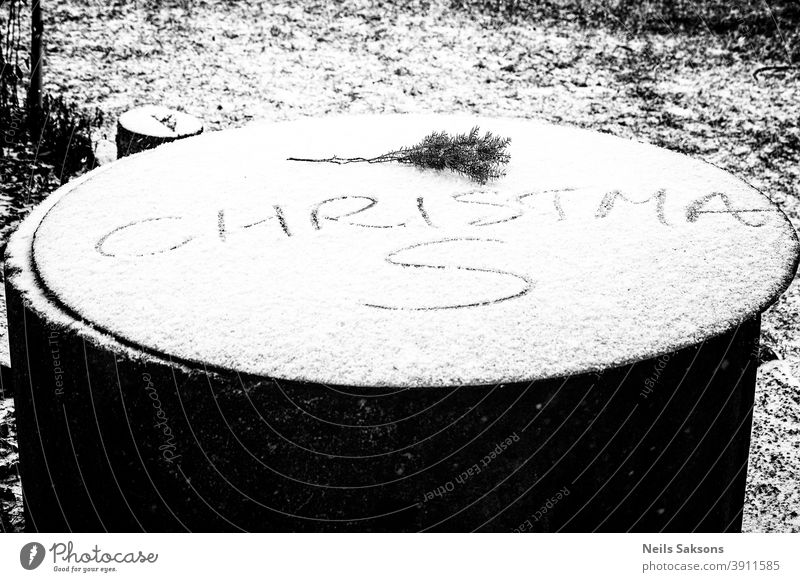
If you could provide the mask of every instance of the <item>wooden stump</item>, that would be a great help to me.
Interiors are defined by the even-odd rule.
[[[120,116],[117,126],[117,157],[119,158],[153,148],[166,143],[200,134],[203,130],[203,125],[200,120],[190,115],[163,107],[157,106],[145,106],[128,111]]]
[[[657,148],[605,135],[528,121],[444,116],[366,116],[272,124],[200,136],[106,166],[57,191],[25,220],[8,245],[6,280],[23,483],[29,525],[38,530],[474,531],[737,531],[740,527],[752,414],[760,313],[786,289],[796,270],[799,244],[786,217],[762,194],[715,167]],[[432,130],[463,132],[474,125],[512,139],[507,177],[482,186],[455,175],[394,164],[337,165],[290,162],[287,157],[374,156],[418,141]]]

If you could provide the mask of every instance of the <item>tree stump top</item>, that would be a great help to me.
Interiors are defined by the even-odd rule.
[[[149,105],[133,109],[122,114],[117,122],[131,134],[147,136],[153,138],[176,139],[197,134],[203,130],[202,122],[193,116],[161,106]]]
[[[76,327],[90,339],[138,356],[166,359],[196,368],[233,370],[267,377],[354,386],[453,386],[525,381],[599,370],[671,352],[727,331],[768,307],[791,282],[797,265],[798,241],[787,218],[767,197],[720,168],[659,148],[598,133],[524,120],[425,115],[342,117],[260,125],[187,139],[111,164],[61,189],[30,215],[9,244],[9,262],[32,305],[54,322]],[[475,126],[512,139],[506,177],[481,185],[454,174],[393,163],[341,165],[287,161],[287,157],[374,156],[415,143],[432,131],[464,132]]]

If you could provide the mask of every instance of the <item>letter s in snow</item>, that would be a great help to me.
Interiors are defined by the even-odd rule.
[[[417,311],[453,309],[491,305],[523,296],[531,290],[533,283],[525,276],[498,269],[473,267],[453,264],[449,261],[429,259],[422,261],[403,260],[400,256],[416,249],[423,248],[441,247],[447,245],[466,243],[476,243],[481,245],[492,244],[505,244],[502,240],[464,237],[465,238],[450,238],[414,244],[391,252],[386,256],[386,263],[406,268],[447,271],[451,273],[461,271],[471,272],[484,277],[488,274],[499,279],[497,283],[502,286],[502,290],[495,297],[473,298],[465,297],[460,301],[452,300],[439,303],[400,305],[391,305],[379,303],[363,303],[367,307],[392,310],[408,310]]]

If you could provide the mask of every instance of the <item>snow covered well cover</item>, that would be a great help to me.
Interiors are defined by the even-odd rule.
[[[719,168],[668,151],[607,135],[524,120],[437,116],[365,116],[266,124],[200,136],[122,160],[57,193],[31,217],[17,236],[16,248],[28,244],[33,285],[43,286],[49,308],[76,321],[82,333],[190,364],[228,369],[269,377],[356,386],[439,386],[532,380],[600,369],[676,350],[725,331],[767,307],[788,285],[796,268],[798,242],[788,220],[765,196]],[[474,125],[512,139],[506,176],[483,186],[453,174],[389,163],[340,165],[286,161],[287,157],[373,156],[417,142],[432,131],[466,132]]]

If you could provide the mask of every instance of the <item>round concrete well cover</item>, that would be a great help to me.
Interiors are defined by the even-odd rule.
[[[602,134],[525,120],[426,115],[345,117],[262,125],[204,135],[120,161],[57,193],[41,213],[33,244],[33,262],[40,281],[60,309],[141,350],[182,361],[277,378],[362,386],[436,386],[524,381],[606,368],[678,349],[727,330],[768,306],[788,286],[796,267],[798,243],[788,220],[770,200],[737,178],[713,166],[666,150]],[[416,143],[431,131],[466,132],[474,125],[511,139],[507,176],[482,185],[455,174],[394,163],[342,165],[288,161],[287,157],[373,156]]]

